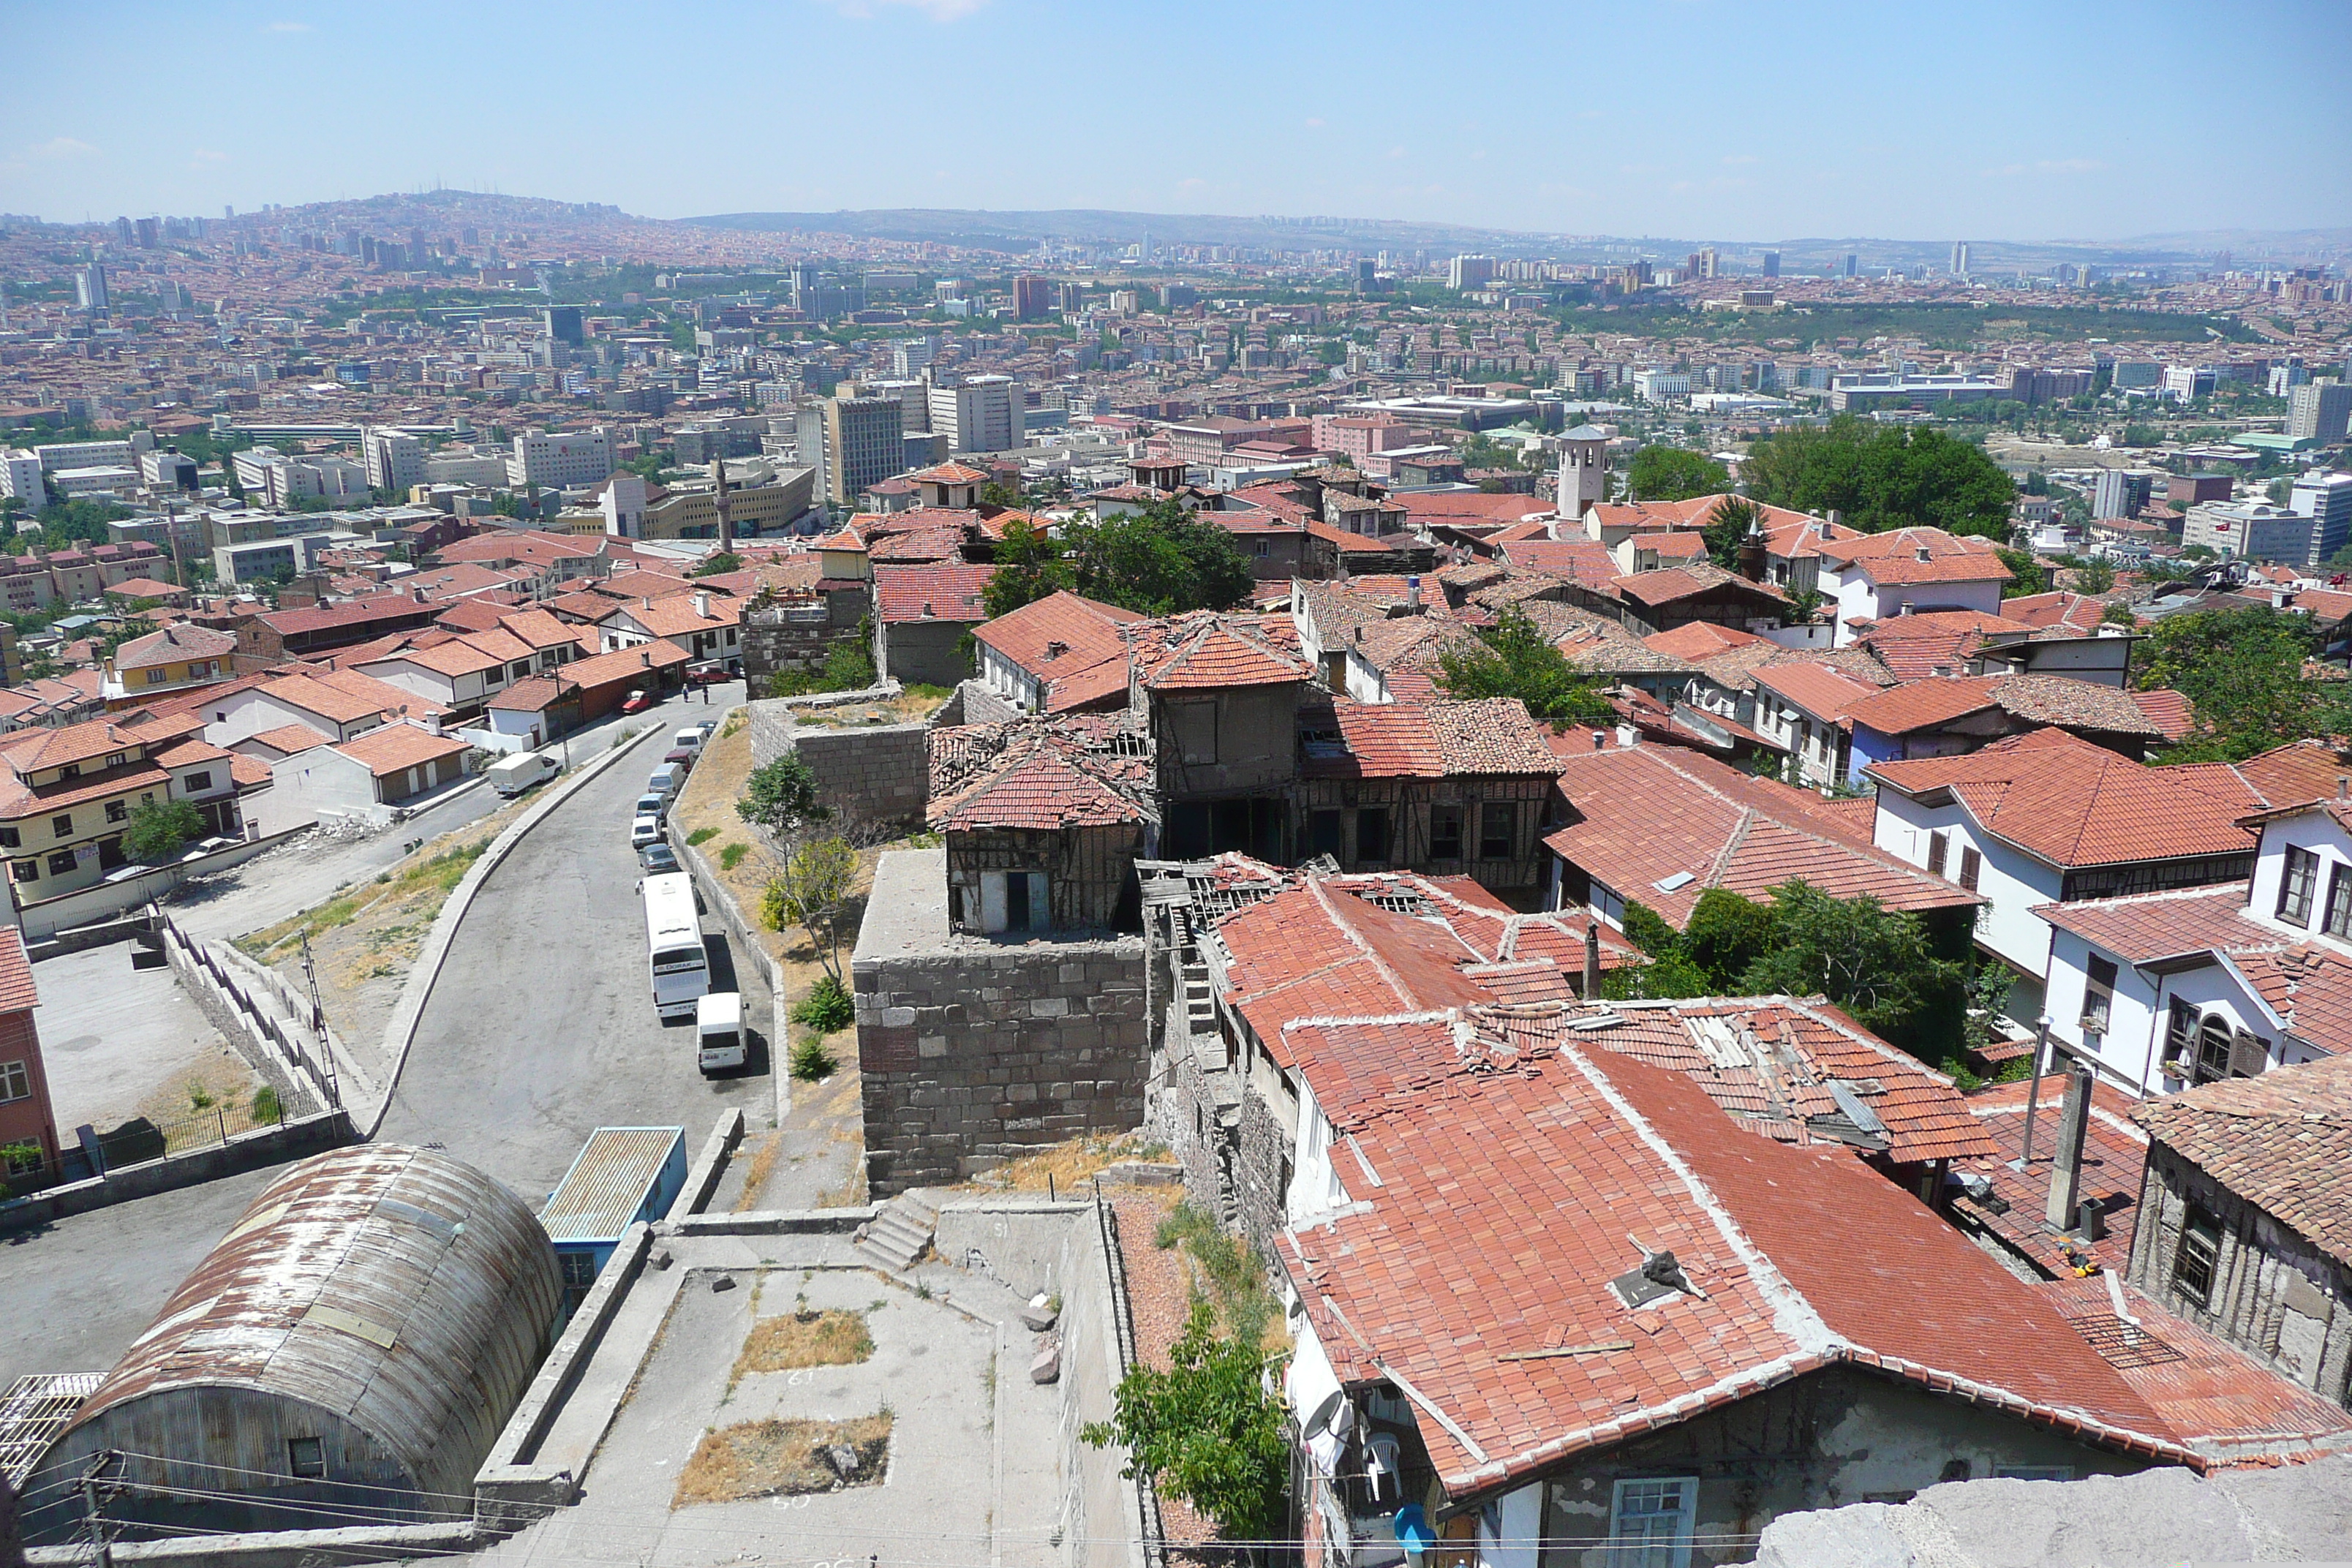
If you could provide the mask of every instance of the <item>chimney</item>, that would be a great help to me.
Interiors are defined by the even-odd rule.
[[[707,591],[698,591],[694,596],[694,605],[697,617],[705,619],[711,618],[710,595]]]
[[[1752,582],[1761,583],[1766,577],[1769,559],[1766,542],[1760,528],[1760,521],[1751,521],[1749,529],[1740,544],[1738,558],[1740,575]]]
[[[1616,727],[1618,743],[1621,748],[1631,749],[1636,745],[1639,732],[1634,726],[1629,723],[1622,723]]]
[[[1423,604],[1421,578],[1416,574],[1406,577],[1406,604],[1417,611]]]
[[[2044,1218],[2051,1229],[2063,1231],[2079,1223],[2081,1173],[2094,1079],[2089,1063],[2079,1058],[2071,1061]]]
[[[651,664],[649,649],[643,649],[640,654],[641,661],[641,668],[649,668]]]
[[[1588,911],[1583,956],[1582,997],[1589,1001],[1597,998],[1600,987],[1601,956],[1598,917]]]
[[[1596,728],[1592,734],[1592,748],[1596,752],[1605,749],[1607,742],[1607,731]]]
[[[1832,508],[1827,513],[1826,525],[1828,530],[1834,530],[1842,525],[1842,512],[1840,509]],[[1823,536],[1827,536],[1825,531]]]
[[[1045,652],[1048,660],[1058,658],[1068,652],[1068,646],[1065,640],[1054,639],[1047,642]]]

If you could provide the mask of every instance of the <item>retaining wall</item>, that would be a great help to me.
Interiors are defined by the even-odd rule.
[[[793,716],[813,705],[807,699],[784,699],[749,703],[754,767],[763,765],[788,752],[798,752],[815,777],[821,799],[835,812],[834,823],[844,827],[922,826],[928,794],[928,722],[922,721],[850,727],[801,725]],[[871,694],[831,694],[827,706],[846,706],[877,699]]]
[[[272,849],[311,825],[306,822],[300,826],[246,841],[193,861],[175,862],[117,883],[103,882],[22,907],[17,921],[27,943],[80,926],[104,921],[145,905],[182,881],[222,872]]]
[[[900,956],[861,956],[853,964],[869,1193],[878,1197],[919,1185],[956,1184],[1031,1150],[1088,1133],[1129,1131],[1141,1125],[1148,1062],[1143,943],[1139,937],[1006,946],[979,942]]]
[[[60,1218],[294,1160],[353,1142],[356,1136],[347,1112],[338,1109],[285,1121],[279,1124],[237,1134],[205,1148],[112,1170],[104,1176],[48,1188],[24,1199],[0,1205],[0,1233],[47,1225]]]

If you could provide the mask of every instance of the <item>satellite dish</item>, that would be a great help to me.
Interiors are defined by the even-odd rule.
[[[1344,1430],[1347,1422],[1340,1413],[1348,1409],[1344,1390],[1334,1389],[1319,1403],[1302,1423],[1302,1435],[1310,1437],[1327,1431],[1337,1433]]]

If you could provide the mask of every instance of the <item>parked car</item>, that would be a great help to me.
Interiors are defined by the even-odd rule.
[[[231,837],[211,837],[201,840],[180,857],[182,862],[191,862],[238,845],[243,840]]]
[[[681,868],[674,850],[667,843],[657,841],[640,847],[639,854],[641,868],[648,874],[674,873]]]
[[[694,748],[676,747],[667,752],[662,760],[664,765],[673,767],[682,775],[690,771],[698,752]]]
[[[676,795],[683,782],[685,770],[666,762],[655,769],[649,776],[646,789],[647,794],[658,794],[666,800]]]
[[[640,689],[631,689],[619,710],[625,715],[631,715],[645,711],[653,705],[653,700],[646,691]]]
[[[504,798],[518,795],[561,772],[561,765],[554,757],[537,752],[524,752],[504,758],[485,770],[493,789]]]
[[[155,868],[143,864],[128,864],[106,874],[101,880],[105,883],[111,884],[131,880]]]
[[[656,816],[641,814],[634,817],[630,840],[633,848],[640,850],[661,840],[661,824]]]
[[[690,668],[686,678],[688,685],[691,687],[702,687],[725,683],[733,678],[724,667],[714,665]]]
[[[635,816],[652,817],[657,824],[666,821],[670,799],[667,795],[650,791],[637,798],[635,808]]]

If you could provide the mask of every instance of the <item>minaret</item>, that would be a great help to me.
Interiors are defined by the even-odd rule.
[[[734,546],[723,454],[714,454],[711,464],[715,483],[714,498],[719,526],[719,553],[732,553]]]

